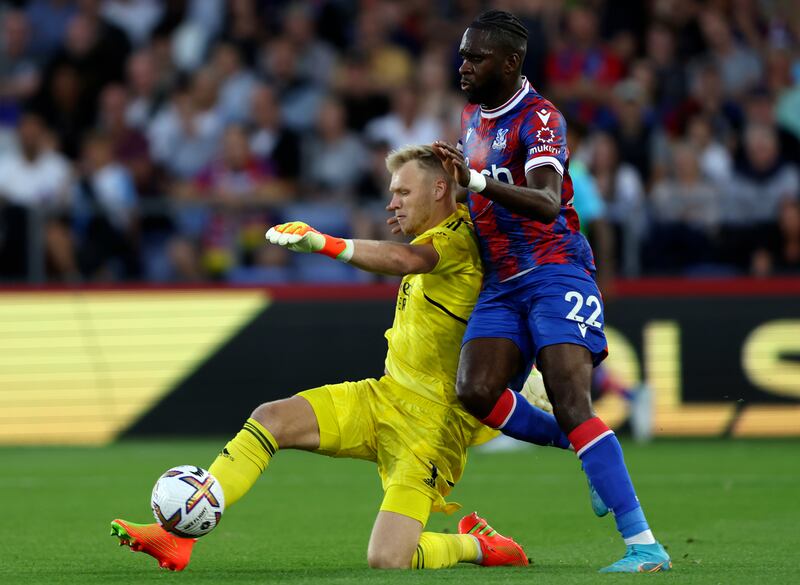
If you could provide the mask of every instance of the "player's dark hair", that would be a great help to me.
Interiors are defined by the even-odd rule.
[[[524,60],[527,46],[528,32],[526,28],[519,18],[508,12],[494,9],[483,12],[470,24],[468,28],[487,31],[493,43],[506,51],[519,53],[522,60]]]

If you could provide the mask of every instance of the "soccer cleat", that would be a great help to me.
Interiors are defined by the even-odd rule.
[[[111,535],[118,537],[120,546],[129,546],[132,551],[143,552],[155,558],[158,562],[160,567],[175,571],[181,571],[188,565],[196,538],[180,538],[168,532],[157,524],[137,524],[116,518],[111,524]]]
[[[672,563],[668,554],[660,543],[656,543],[643,545],[639,544],[629,545],[624,557],[618,561],[600,570],[601,573],[653,573],[666,571],[672,569]]]
[[[501,535],[488,524],[485,519],[478,516],[476,511],[461,519],[458,525],[459,534],[470,534],[478,540],[482,555],[481,566],[500,566],[504,565],[517,566],[525,566],[529,564],[529,560],[521,546],[512,539]]]
[[[592,484],[590,480],[587,478],[590,494],[590,500],[592,509],[596,516],[600,517],[604,517],[609,513],[609,509],[604,502]]]

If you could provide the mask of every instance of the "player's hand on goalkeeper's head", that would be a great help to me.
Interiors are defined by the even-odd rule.
[[[334,237],[321,233],[309,225],[303,222],[296,221],[275,225],[266,232],[265,237],[270,243],[284,247],[292,251],[304,253],[319,253],[346,262],[352,258],[354,245],[352,241]]]
[[[452,176],[456,183],[463,187],[469,187],[471,173],[463,154],[457,147],[446,142],[437,140],[433,143],[432,147],[434,152],[439,158],[446,172]]]

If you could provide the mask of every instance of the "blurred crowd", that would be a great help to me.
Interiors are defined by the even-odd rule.
[[[483,8],[509,9],[524,21],[530,32],[525,74],[567,117],[576,205],[604,275],[765,275],[800,271],[800,13],[796,0],[397,0],[32,0],[0,3],[0,281],[68,281],[230,282],[343,281],[367,278],[343,264],[305,257],[301,261],[262,243],[265,225],[300,218],[323,230],[348,237],[392,237],[385,225],[388,177],[382,161],[389,150],[406,144],[458,139],[463,98],[458,89],[458,43],[465,28]]]

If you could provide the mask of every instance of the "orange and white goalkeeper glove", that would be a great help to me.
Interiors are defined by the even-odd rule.
[[[264,236],[269,242],[286,248],[292,251],[304,253],[318,253],[345,262],[349,262],[353,255],[354,245],[352,240],[334,237],[321,233],[304,222],[289,222],[271,227]]]

